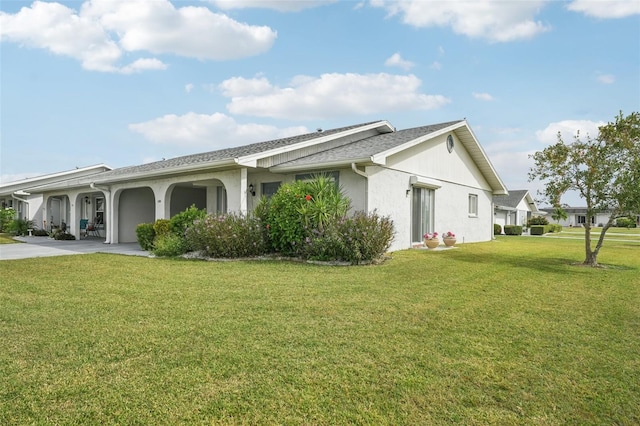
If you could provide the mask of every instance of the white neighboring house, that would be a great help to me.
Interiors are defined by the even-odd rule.
[[[504,225],[513,225],[526,226],[528,220],[533,216],[542,215],[546,215],[546,212],[539,210],[533,198],[530,194],[528,190],[509,190],[507,195],[497,195],[493,197],[494,209],[494,221],[504,229]]]
[[[105,243],[136,242],[136,228],[138,224],[171,217],[192,205],[205,209],[210,213],[229,212],[247,213],[253,210],[262,196],[274,194],[281,184],[310,177],[315,172],[329,173],[350,197],[353,211],[376,211],[393,219],[396,233],[391,250],[406,249],[422,241],[424,232],[455,232],[459,242],[489,241],[493,234],[493,195],[507,194],[507,190],[466,121],[461,120],[397,131],[389,122],[383,120],[242,146],[169,159],[157,162],[111,170],[88,177],[76,177],[63,181],[30,189],[43,195],[44,217],[48,217],[53,206],[51,200],[61,200],[69,206],[66,218],[71,234],[78,235],[79,221],[86,217],[84,206],[90,203],[101,205],[100,218],[104,225]]]
[[[558,221],[562,226],[569,227],[583,227],[586,222],[586,217],[587,207],[564,207],[563,209],[567,214],[567,219]],[[591,218],[591,225],[600,227],[608,222],[611,212],[609,211],[601,211]],[[542,210],[546,212],[550,215],[554,213],[555,209],[553,208],[543,208]],[[549,217],[549,223],[555,223],[557,222]],[[640,222],[640,216],[636,219]]]
[[[1,209],[12,208],[16,211],[15,219],[32,220],[35,228],[46,229],[51,229],[51,225],[58,226],[68,217],[69,206],[60,199],[51,198],[48,210],[43,205],[43,194],[39,192],[29,192],[29,188],[34,188],[44,185],[58,185],[70,179],[88,177],[112,169],[102,164],[30,178],[0,184],[0,205]],[[46,209],[49,214],[44,214]]]

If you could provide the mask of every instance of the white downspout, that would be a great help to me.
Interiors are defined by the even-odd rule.
[[[26,220],[30,220],[29,217],[29,205],[28,201],[17,196],[16,194],[28,196],[32,194],[22,191],[23,190],[12,193],[11,196],[12,198],[23,203],[23,207],[26,211],[22,212]],[[17,211],[16,209],[16,213],[17,215]]]
[[[109,231],[105,233],[105,244],[111,244],[111,234],[113,231],[113,219],[112,212],[113,208],[112,207],[111,193],[110,188],[100,187],[91,182],[90,186],[92,189],[101,191],[105,194],[107,201],[108,199],[107,206],[107,222],[106,227],[108,224],[108,229]]]
[[[364,172],[358,169],[356,165],[356,163],[351,163],[351,167],[354,173],[361,176],[365,179],[365,202],[364,211],[368,213],[368,175]]]

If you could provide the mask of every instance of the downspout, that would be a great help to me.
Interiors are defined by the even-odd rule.
[[[356,165],[356,163],[351,163],[351,167],[354,173],[361,176],[365,179],[365,204],[364,209],[366,213],[368,210],[368,175],[364,172],[358,169]]]
[[[91,181],[90,186],[92,189],[102,191],[105,195],[109,201],[108,200],[107,207],[107,221],[109,225],[109,232],[105,232],[105,244],[110,244],[111,242],[110,235],[113,230],[112,204],[110,188],[100,187]]]
[[[27,219],[28,221],[29,215],[29,204],[27,200],[21,198],[16,195],[17,193],[21,193],[18,195],[24,195],[28,196],[32,194],[22,191],[18,191],[11,194],[11,197],[16,200],[23,202],[23,208],[26,209],[26,213],[25,211],[22,212],[23,214]],[[18,212],[16,209],[15,213],[17,214]]]

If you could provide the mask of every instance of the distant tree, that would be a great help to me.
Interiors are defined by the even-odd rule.
[[[605,234],[617,217],[640,213],[640,113],[634,112],[624,118],[621,111],[615,121],[600,127],[598,136],[593,140],[588,134],[585,139],[581,139],[579,132],[575,137],[573,143],[566,144],[559,133],[557,143],[537,152],[532,156],[534,164],[529,173],[529,181],[537,179],[544,183],[543,197],[552,205],[557,208],[561,206],[561,197],[569,190],[577,191],[586,202],[587,206],[585,225],[585,257],[584,264],[597,267],[597,258],[604,241]],[[592,247],[591,230],[591,220],[598,212],[609,212],[609,219],[602,229],[595,247]]]
[[[552,219],[559,223],[561,219],[562,220],[566,220],[568,217],[567,213],[563,208],[558,206],[559,207],[556,207],[551,215]]]

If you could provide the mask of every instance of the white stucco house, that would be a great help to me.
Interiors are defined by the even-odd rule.
[[[460,120],[397,131],[389,122],[383,120],[214,151],[184,156],[146,164],[103,171],[89,176],[74,176],[61,182],[45,183],[21,189],[42,195],[42,204],[35,209],[42,218],[59,217],[66,219],[71,233],[77,236],[81,219],[97,220],[103,224],[102,235],[108,243],[134,242],[136,225],[174,216],[193,204],[210,212],[251,212],[262,196],[273,194],[281,184],[307,178],[313,173],[324,172],[332,175],[351,200],[353,210],[374,211],[393,218],[396,234],[391,250],[409,248],[422,241],[422,233],[453,231],[461,242],[489,241],[492,237],[494,216],[493,196],[508,192],[467,122]]]
[[[32,220],[37,228],[47,228],[52,225],[59,226],[68,215],[64,214],[68,209],[61,198],[52,197],[48,198],[49,208],[43,206],[44,197],[42,192],[29,192],[28,189],[48,185],[58,185],[70,179],[74,179],[89,177],[112,169],[108,166],[101,164],[92,166],[35,177],[12,182],[0,183],[0,208],[14,208],[16,219]],[[45,211],[49,211],[52,216],[46,216]],[[93,212],[85,212],[90,216]]]
[[[533,198],[530,194],[528,190],[509,190],[507,195],[497,195],[493,197],[495,223],[500,225],[503,229],[505,225],[513,225],[526,226],[528,220],[533,216],[542,215],[546,215],[547,213],[539,210]]]
[[[565,207],[563,208],[567,215],[567,220],[560,220],[558,223],[566,227],[583,227],[586,222],[587,207]],[[602,226],[608,222],[612,211],[601,211],[592,216],[591,221],[591,226]],[[555,208],[543,208],[542,210],[546,212],[550,215],[554,214]],[[549,215],[549,223],[556,223]],[[640,216],[637,217],[638,221],[640,221]]]

